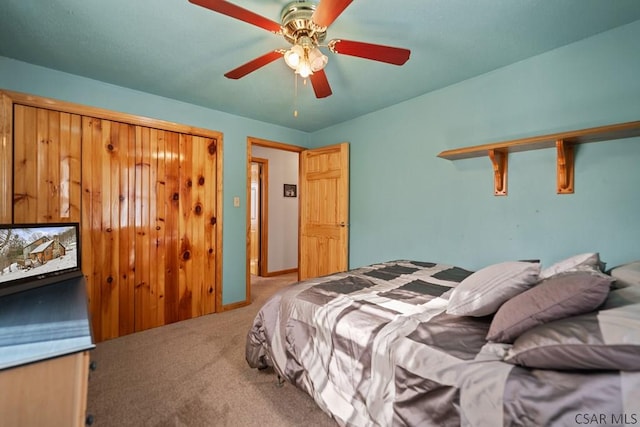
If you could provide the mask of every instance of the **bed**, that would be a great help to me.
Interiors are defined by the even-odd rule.
[[[597,253],[575,255],[545,268],[537,261],[511,261],[491,265],[474,272],[453,265],[407,260],[385,262],[294,284],[271,297],[259,311],[247,335],[246,358],[252,369],[273,368],[278,377],[307,392],[325,412],[343,426],[457,426],[632,425],[640,422],[640,262],[604,273]]]

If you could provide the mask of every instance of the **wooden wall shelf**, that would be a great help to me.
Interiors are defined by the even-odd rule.
[[[478,157],[488,156],[493,164],[494,176],[494,195],[507,195],[507,179],[508,153],[524,151],[556,147],[557,152],[557,194],[573,194],[574,161],[573,154],[573,146],[578,144],[614,140],[640,136],[640,121],[630,122],[557,133],[461,148],[443,151],[437,156],[450,160],[455,160]]]

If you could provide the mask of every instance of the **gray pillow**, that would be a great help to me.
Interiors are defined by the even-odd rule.
[[[604,274],[593,271],[573,271],[550,277],[532,288],[514,297],[502,305],[495,315],[487,335],[487,340],[505,343],[511,343],[521,334],[531,328],[551,321],[592,311],[599,307],[607,297],[613,278]]]
[[[613,370],[636,371],[640,370],[640,303],[635,303],[558,320],[541,325],[527,331],[517,338],[505,357],[506,362],[532,368],[563,370]],[[618,291],[612,291],[610,297],[614,297]],[[628,300],[628,296],[616,300]]]
[[[586,267],[590,267],[593,269],[600,269],[601,265],[599,253],[586,253],[575,255],[560,261],[542,270],[540,274],[540,279],[545,279],[557,274]]]
[[[453,289],[447,305],[447,314],[462,316],[484,316],[495,313],[504,302],[529,288],[539,281],[540,263],[516,261],[511,261],[490,265],[468,276]]]

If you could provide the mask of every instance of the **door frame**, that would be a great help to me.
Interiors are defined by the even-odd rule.
[[[246,276],[245,280],[246,286],[246,303],[251,303],[251,282],[250,265],[251,249],[250,240],[251,226],[250,222],[251,214],[251,177],[252,147],[257,146],[298,153],[307,150],[307,148],[295,145],[278,142],[250,136],[247,139],[247,154],[245,167],[246,171],[246,216],[245,220],[246,230],[246,253],[245,258]],[[268,258],[268,248],[264,247],[265,260]],[[263,271],[261,265],[261,271],[266,273],[268,269],[265,262]],[[267,228],[269,223],[263,223],[261,227]],[[261,189],[267,193],[268,188]],[[266,246],[267,242],[263,242]],[[299,245],[297,250],[299,253]]]
[[[259,227],[258,240],[259,249],[258,250],[258,270],[259,276],[263,276],[267,275],[268,254],[268,228],[266,225],[268,221],[268,167],[269,163],[268,159],[252,157],[250,165],[255,163],[259,165],[259,187],[258,208],[257,206]],[[248,200],[249,208],[249,214],[248,219],[250,223],[251,217],[252,200],[251,195]],[[250,233],[249,240],[251,240]]]

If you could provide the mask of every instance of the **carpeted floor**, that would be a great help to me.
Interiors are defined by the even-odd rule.
[[[252,305],[231,311],[205,316],[137,333],[100,343],[92,353],[92,360],[97,362],[97,369],[90,374],[87,413],[94,416],[94,426],[279,426],[336,426],[335,422],[319,409],[309,396],[288,383],[278,388],[276,377],[272,370],[260,371],[248,367],[244,353],[246,335],[257,312],[264,302],[273,292],[295,281],[295,273],[271,278],[255,278],[252,284]]]

